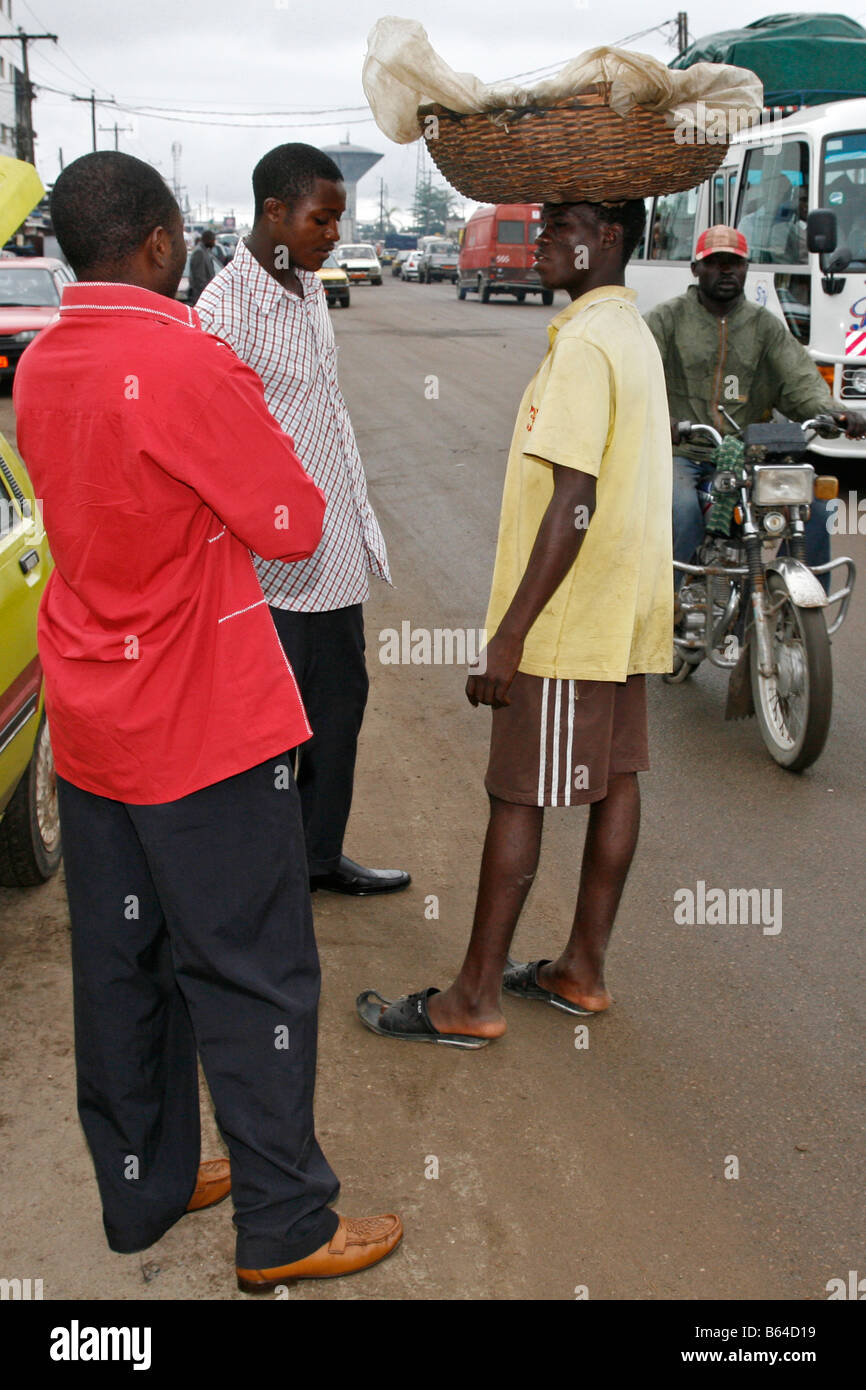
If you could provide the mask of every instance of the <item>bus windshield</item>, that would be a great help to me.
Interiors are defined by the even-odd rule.
[[[824,149],[822,194],[821,205],[835,212],[838,229],[837,246],[847,246],[852,253],[853,263],[866,264],[866,132],[860,131],[831,136],[826,139]]]
[[[789,140],[774,146],[757,146],[746,151],[737,225],[747,239],[752,263],[805,264],[807,260],[806,228],[809,200],[809,163],[807,142],[800,140]]]

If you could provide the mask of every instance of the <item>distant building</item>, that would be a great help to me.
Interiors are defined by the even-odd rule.
[[[20,61],[20,43],[7,40],[0,42],[0,155],[17,158],[16,73],[20,84],[21,79],[17,65]],[[0,0],[0,32],[11,32],[13,28],[13,0]]]

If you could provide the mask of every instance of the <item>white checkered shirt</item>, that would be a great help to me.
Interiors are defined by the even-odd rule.
[[[289,436],[306,470],[327,497],[322,540],[312,557],[294,563],[253,558],[267,603],[295,611],[329,611],[365,601],[369,593],[369,571],[390,582],[385,542],[368,498],[366,479],[348,412],[337,379],[337,350],[323,286],[317,274],[294,268],[304,292],[303,299],[289,292],[259,264],[240,239],[232,260],[205,288],[195,307],[204,329],[229,343],[240,358],[259,375],[271,413]]]

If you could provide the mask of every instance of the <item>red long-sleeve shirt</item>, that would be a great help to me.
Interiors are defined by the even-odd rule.
[[[311,734],[292,670],[285,659],[249,553],[289,561],[309,557],[320,541],[325,500],[266,407],[259,378],[225,345],[201,331],[195,311],[168,298],[124,283],[81,283],[65,288],[59,316],[24,353],[16,373],[14,393],[19,445],[39,499],[55,565],[40,609],[39,642],[57,772],[82,789],[134,804],[168,802],[242,771],[306,740]]]

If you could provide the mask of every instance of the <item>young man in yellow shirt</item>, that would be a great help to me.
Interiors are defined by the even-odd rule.
[[[644,204],[545,204],[536,257],[543,286],[567,291],[572,302],[548,326],[550,349],[521,401],[508,462],[487,624],[490,637],[482,666],[466,683],[469,702],[493,707],[491,747],[486,783],[491,808],[470,945],[457,978],[445,992],[428,989],[390,1003],[368,989],[357,1000],[361,1021],[383,1035],[476,1048],[505,1033],[500,990],[552,1004],[573,1014],[602,1013],[612,1002],[604,981],[605,952],[638,837],[640,802],[637,773],[648,768],[645,673],[670,670],[672,617],[671,446],[664,373],[658,349],[624,282],[625,266],[644,228]],[[545,806],[591,805],[576,911],[569,939],[559,959],[512,965],[507,953],[538,862]]]

